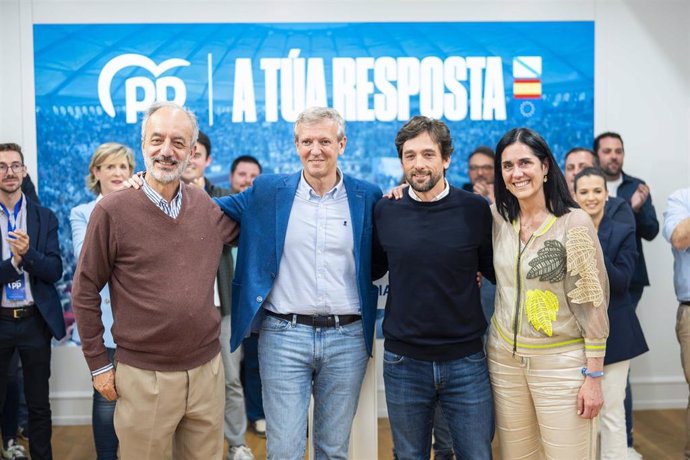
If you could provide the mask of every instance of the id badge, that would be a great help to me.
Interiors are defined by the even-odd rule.
[[[5,284],[5,293],[8,300],[13,300],[17,301],[26,299],[25,275],[23,274],[18,280]]]

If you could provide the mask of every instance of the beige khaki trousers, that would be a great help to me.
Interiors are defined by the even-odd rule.
[[[116,387],[119,395],[114,416],[115,429],[120,443],[120,459],[125,460],[192,460],[223,459],[224,375],[221,358],[219,353],[211,361],[191,370],[166,372],[145,370],[119,363],[116,372]]]
[[[676,332],[681,351],[681,361],[686,381],[690,388],[690,306],[679,305],[677,312]],[[685,459],[690,460],[690,398],[689,396],[688,405],[686,411],[686,432]]]
[[[602,380],[602,386],[604,402],[599,418],[601,435],[600,442],[601,447],[599,456],[601,460],[617,460],[624,459],[628,456],[627,436],[624,405],[626,384],[630,365],[630,359],[604,366],[604,376]]]
[[[499,343],[495,333],[488,340],[488,363],[495,404],[496,426],[502,460],[530,459],[569,460],[594,460],[596,450],[596,421],[582,418],[577,415],[577,394],[584,380],[581,370],[585,362],[584,350],[579,350],[546,355],[523,356],[515,355]]]

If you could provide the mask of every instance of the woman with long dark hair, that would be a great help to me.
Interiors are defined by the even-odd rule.
[[[581,460],[594,458],[596,442],[595,419],[603,403],[601,381],[608,329],[607,307],[609,295],[608,280],[601,248],[591,218],[577,206],[570,195],[563,175],[560,171],[548,146],[538,133],[526,128],[517,128],[506,133],[497,145],[495,161],[495,197],[493,233],[494,260],[497,282],[495,313],[492,319],[487,346],[496,413],[496,426],[503,458],[549,458]]]

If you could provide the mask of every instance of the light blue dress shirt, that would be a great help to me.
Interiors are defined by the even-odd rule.
[[[17,308],[33,304],[34,300],[31,288],[30,278],[23,269],[16,267],[13,260],[10,262],[17,272],[24,277],[25,289],[26,298],[22,300],[11,300],[7,298],[5,289],[2,290],[2,299],[1,303],[3,307]],[[6,242],[9,236],[8,221],[13,220],[13,216],[7,216],[4,211],[0,209],[0,222],[1,236],[5,242],[2,246],[2,260],[12,259],[12,255],[9,244]],[[27,199],[22,193],[22,201],[21,208],[17,217],[17,221],[13,222],[17,230],[27,231],[27,224],[26,220],[27,216],[26,205]],[[14,210],[9,210],[11,214]]]
[[[676,191],[668,197],[667,208],[664,213],[663,237],[670,242],[672,234],[679,223],[685,219],[690,217],[690,187]],[[672,247],[674,259],[674,283],[677,299],[681,302],[686,302],[690,301],[690,248],[680,251]]]
[[[330,315],[361,314],[356,275],[353,234],[347,192],[343,183],[342,173],[338,171],[338,183],[321,197],[311,187],[302,174],[290,213],[284,247],[276,280],[263,307],[282,314]]]

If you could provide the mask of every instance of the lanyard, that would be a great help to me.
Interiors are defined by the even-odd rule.
[[[15,205],[13,215],[10,214],[8,209],[6,208],[4,204],[0,203],[0,207],[7,217],[8,222],[7,226],[8,232],[9,237],[9,233],[15,231],[17,224],[18,217],[21,210],[23,199],[23,195]]]

